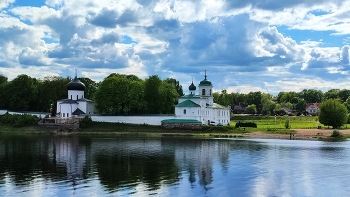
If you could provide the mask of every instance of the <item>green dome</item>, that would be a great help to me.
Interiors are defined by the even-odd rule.
[[[199,83],[201,84],[199,85],[208,85],[206,86],[212,85],[212,83],[206,79],[205,79]]]
[[[196,90],[196,86],[193,84],[193,80],[190,86],[189,85],[189,90],[192,91]]]
[[[210,86],[213,84],[209,81],[207,79],[206,70],[205,72],[205,79],[201,81],[199,85]]]

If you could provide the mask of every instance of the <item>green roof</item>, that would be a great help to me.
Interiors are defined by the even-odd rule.
[[[201,106],[196,103],[190,100],[185,100],[187,101],[184,101],[176,105],[175,107],[199,107]]]
[[[205,79],[201,81],[200,84],[201,85],[208,85],[206,86],[212,85],[212,83],[206,79]]]
[[[166,120],[162,120],[161,122],[168,123],[201,123],[200,121],[193,119],[164,119]]]

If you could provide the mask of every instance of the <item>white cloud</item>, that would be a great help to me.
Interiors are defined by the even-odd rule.
[[[334,39],[339,39],[346,44],[347,39],[339,36],[350,34],[350,9],[350,2],[330,1],[245,1],[197,0],[189,1],[177,0],[123,0],[119,1],[101,0],[48,0],[40,7],[28,7],[14,6],[0,12],[0,52],[0,74],[6,74],[11,80],[12,73],[26,71],[32,75],[28,68],[32,68],[34,77],[42,70],[42,74],[51,73],[49,68],[54,68],[55,72],[65,76],[70,74],[69,67],[78,67],[85,76],[89,76],[98,81],[114,72],[144,76],[156,74],[163,78],[170,77],[179,78],[180,83],[189,83],[194,75],[196,82],[204,78],[199,73],[207,69],[216,90],[225,89],[237,91],[279,91],[290,89],[296,89],[298,85],[280,77],[295,76],[315,78],[314,84],[322,86],[336,77],[348,75],[349,53],[348,45],[333,44],[329,47],[322,37],[303,39],[303,30],[312,30],[311,35],[321,31]],[[4,8],[15,1],[0,0],[0,8]],[[292,29],[300,29],[300,35],[285,35]],[[129,38],[128,44],[124,38]]]
[[[15,0],[0,0],[0,9],[5,8],[10,4],[15,2]]]

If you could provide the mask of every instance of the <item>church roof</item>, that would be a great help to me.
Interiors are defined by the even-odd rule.
[[[176,105],[175,107],[199,107],[201,106],[196,103],[190,100],[185,100],[187,101],[184,101]]]
[[[196,86],[193,84],[193,80],[190,86],[189,85],[189,90],[192,91],[196,90]]]
[[[206,70],[205,72],[205,79],[201,81],[199,85],[210,86],[213,84],[208,80],[207,79]]]
[[[85,86],[77,77],[76,75],[75,77],[69,84],[68,82],[67,89],[70,90],[80,90],[84,91],[85,90]]]
[[[84,114],[86,113],[84,112],[78,108],[71,114],[75,115],[79,115]]]
[[[59,101],[64,101],[61,103],[70,104],[78,104],[78,102],[74,100],[70,99],[66,99],[62,100]]]
[[[168,123],[201,123],[200,121],[193,119],[164,119],[166,120],[162,120],[161,122]]]
[[[223,109],[227,109],[227,107],[221,105],[216,103],[212,103],[214,104],[210,106],[205,106],[208,108],[216,108]]]

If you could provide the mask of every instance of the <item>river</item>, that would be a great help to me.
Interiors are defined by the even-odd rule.
[[[350,141],[331,142],[327,141],[282,140],[270,139],[206,139],[173,137],[169,138],[141,138],[106,136],[68,136],[34,135],[0,135],[0,196],[140,196],[212,196],[216,197],[235,196],[348,196],[350,192],[349,178],[350,174]]]

